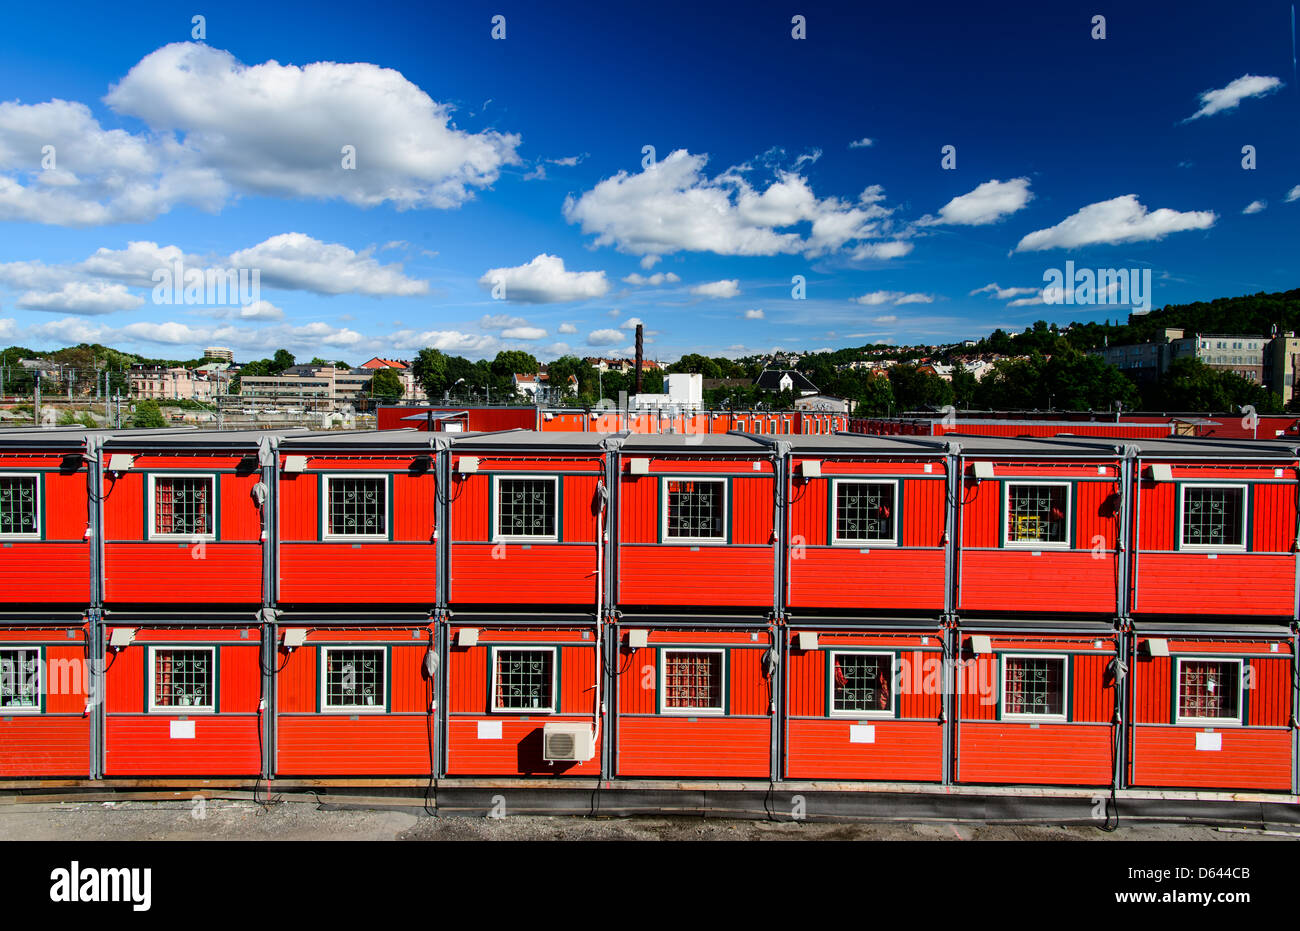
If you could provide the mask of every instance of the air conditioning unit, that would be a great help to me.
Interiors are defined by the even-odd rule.
[[[543,729],[543,758],[547,761],[585,762],[593,759],[595,750],[594,736],[590,725],[583,723],[546,723]]]

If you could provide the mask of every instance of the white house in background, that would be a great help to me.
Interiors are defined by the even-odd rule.
[[[631,397],[630,406],[635,409],[649,409],[698,410],[702,408],[703,376],[699,374],[671,373],[664,379],[666,392],[656,394],[638,394]]]
[[[790,369],[767,369],[762,372],[755,383],[758,388],[773,393],[778,393],[789,390],[801,396],[819,394],[819,389],[805,376],[796,370]]]
[[[850,400],[829,395],[816,394],[814,395],[806,395],[795,399],[794,404],[796,409],[805,411],[846,413],[852,413],[856,403]]]

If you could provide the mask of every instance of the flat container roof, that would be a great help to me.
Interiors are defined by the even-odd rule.
[[[889,435],[885,436],[846,433],[823,434],[758,435],[757,439],[787,443],[795,454],[865,453],[929,455],[941,456],[946,453],[948,445],[944,439],[939,437]]]

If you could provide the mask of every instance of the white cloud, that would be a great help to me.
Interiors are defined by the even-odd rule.
[[[529,341],[543,339],[548,335],[546,330],[541,328],[530,326],[511,327],[502,332],[502,337],[506,339],[513,339]]]
[[[600,297],[608,292],[609,284],[603,271],[574,272],[566,270],[562,259],[558,256],[540,254],[522,266],[489,269],[479,280],[479,284],[489,291],[499,282],[504,282],[506,301],[526,303],[552,303],[585,300]]]
[[[1030,180],[1022,177],[1005,181],[991,180],[984,182],[968,193],[954,198],[939,210],[939,217],[927,216],[918,221],[918,225],[984,225],[993,223],[1023,208],[1034,197],[1029,189]]]
[[[611,245],[623,252],[645,256],[641,265],[648,270],[659,256],[681,251],[754,256],[803,254],[809,257],[836,251],[848,244],[885,236],[886,220],[892,210],[881,205],[877,196],[854,203],[831,197],[817,199],[804,178],[793,171],[775,170],[775,180],[759,192],[744,178],[747,166],[734,167],[710,179],[703,172],[708,157],[678,150],[636,175],[622,171],[579,196],[566,198],[563,213],[568,222],[580,224],[583,233],[596,235],[595,245]],[[810,223],[806,236],[789,228]]]
[[[221,306],[212,310],[210,315],[219,319],[224,319],[228,318],[246,320],[278,320],[283,319],[284,313],[282,309],[265,300],[258,300],[246,305],[237,304]]]
[[[638,317],[631,317],[620,324],[620,329],[625,330],[634,330],[638,325],[645,326],[645,321]],[[648,335],[652,332],[647,329],[645,332]]]
[[[504,314],[484,315],[479,322],[479,326],[486,330],[504,330],[508,328],[525,326],[529,323],[525,318]]]
[[[0,219],[69,226],[148,221],[184,203],[213,213],[240,193],[319,199],[341,199],[363,207],[388,202],[399,207],[456,207],[496,180],[503,165],[518,163],[519,136],[491,131],[470,134],[451,125],[451,106],[438,103],[396,71],[364,63],[317,62],[300,67],[274,62],[246,67],[225,51],[194,43],[176,43],[149,53],[109,90],[104,100],[118,115],[140,119],[150,131],[105,130],[84,103],[56,99],[38,104],[0,103]],[[38,160],[44,146],[53,144],[57,167],[41,171]],[[356,170],[344,169],[342,146],[355,146]]]
[[[1296,185],[1286,194],[1284,202],[1290,203],[1300,199],[1300,185]]]
[[[563,322],[558,328],[558,332],[561,334],[575,334],[579,332],[577,327],[573,323]]]
[[[996,283],[991,283],[985,286],[968,292],[970,297],[982,293],[989,293],[999,300],[1005,300],[1025,295],[1040,293],[1040,289],[1032,287],[1017,287],[1003,288]]]
[[[681,280],[679,276],[671,272],[661,272],[648,276],[644,276],[638,273],[632,273],[621,279],[626,283],[638,286],[649,286],[658,287],[666,283],[679,283]]]
[[[871,138],[863,137],[863,138],[853,141],[849,144],[849,148],[852,149],[868,147],[872,146],[874,142]]]
[[[625,337],[618,329],[599,329],[589,333],[586,339],[587,345],[598,346],[604,346],[615,345],[622,342]]]
[[[1068,248],[1097,244],[1111,244],[1157,240],[1173,232],[1201,229],[1207,229],[1215,223],[1217,215],[1210,211],[1179,212],[1165,207],[1151,212],[1137,200],[1137,195],[1129,194],[1086,206],[1053,227],[1032,232],[1022,238],[1014,251],[1035,251],[1056,248]]]
[[[851,299],[857,303],[868,306],[875,306],[887,304],[900,305],[919,303],[931,303],[935,298],[931,295],[920,293],[909,293],[894,291],[879,290]]]
[[[501,166],[518,162],[519,136],[488,131],[472,135],[451,125],[451,107],[437,102],[395,70],[366,63],[315,62],[301,67],[272,61],[247,67],[228,52],[195,43],[174,43],[154,51],[135,65],[107,94],[104,101],[117,112],[142,119],[156,133],[176,133],[201,162],[241,190],[278,196],[341,199],[362,207],[390,202],[399,207],[455,207],[473,197],[473,190],[495,183]],[[341,148],[355,146],[356,170],[344,169]]]
[[[911,252],[913,248],[913,243],[901,240],[891,240],[882,242],[865,244],[855,249],[851,256],[854,260],[873,259],[887,260],[904,256]]]
[[[1246,74],[1232,81],[1225,87],[1202,92],[1199,96],[1202,105],[1199,110],[1182,122],[1186,122],[1227,110],[1234,109],[1245,99],[1266,95],[1281,88],[1283,83],[1276,77]]]
[[[153,287],[155,283],[154,272],[160,269],[172,269],[176,261],[188,268],[202,268],[207,264],[199,257],[185,254],[182,249],[175,245],[163,246],[151,241],[130,241],[125,250],[114,250],[102,247],[78,266],[77,270],[94,277],[103,278],[138,287]]]
[[[873,322],[877,324],[891,324],[897,322],[898,318],[896,315],[882,315],[873,318]]]
[[[737,296],[740,292],[739,279],[729,279],[705,283],[690,287],[690,294],[708,297],[725,299]]]
[[[1263,211],[1267,205],[1265,201],[1258,200],[1254,200],[1243,209],[1242,213],[1246,215],[1254,214]]]
[[[744,318],[748,320],[761,320],[765,319],[765,312],[761,309],[751,309],[744,312]]]
[[[419,331],[406,329],[394,332],[391,338],[393,347],[400,350],[416,350],[429,347],[445,352],[492,354],[500,348],[500,343],[496,336],[469,333],[453,330],[435,330]]]
[[[16,301],[18,307],[31,310],[89,315],[96,315],[136,309],[144,304],[144,299],[128,291],[124,285],[99,282],[69,282],[56,291],[50,292],[28,291]]]
[[[229,262],[234,266],[260,269],[261,283],[266,286],[303,290],[321,294],[362,294],[380,296],[406,296],[428,294],[428,282],[405,277],[401,263],[382,265],[367,250],[360,253],[338,243],[326,243],[301,233],[292,232],[276,235],[253,247],[233,253]]]

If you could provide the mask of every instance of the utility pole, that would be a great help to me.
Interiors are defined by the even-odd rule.
[[[33,421],[34,425],[39,425],[40,421],[40,372],[38,367],[36,374],[34,396],[34,402]]]

